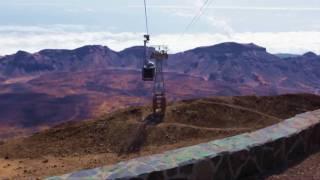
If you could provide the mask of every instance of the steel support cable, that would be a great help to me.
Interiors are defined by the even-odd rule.
[[[188,24],[183,32],[185,33],[195,22],[201,15],[205,7],[209,1],[210,0],[206,0],[202,6],[201,6],[199,10],[192,19],[190,23]]]
[[[206,9],[206,8],[208,4],[208,7],[212,4],[213,0],[206,0],[202,6],[201,6],[199,10],[192,19],[190,23],[188,24],[179,38],[179,39],[183,37],[185,34],[190,28],[192,26],[199,20],[204,13]]]
[[[149,28],[148,19],[147,4],[146,0],[144,0],[144,6],[145,20],[145,24],[146,34],[144,35],[145,39],[144,41],[145,55],[144,62],[142,66],[143,66],[142,69],[147,63],[148,65],[149,60],[148,62],[148,50],[147,45],[149,41]]]
[[[148,28],[149,24],[148,26],[148,20],[147,5],[146,0],[144,0],[144,4],[145,16],[145,25],[147,36],[149,33],[149,26]]]
[[[206,8],[210,7],[210,6],[214,1],[213,0],[209,0],[207,4],[206,2],[206,4],[202,9],[199,15],[195,20],[192,25],[196,24],[200,18],[201,18],[204,13],[205,15],[205,10],[208,10]]]

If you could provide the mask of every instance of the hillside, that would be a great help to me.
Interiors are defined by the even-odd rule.
[[[80,121],[101,116],[103,114],[128,107],[149,104],[152,90],[152,84],[142,82],[140,71],[143,48],[138,46],[125,49],[119,52],[104,46],[90,45],[71,50],[56,49],[43,50],[32,54],[21,50],[15,54],[0,57],[0,130],[0,140],[20,136],[24,136],[36,131],[50,127],[63,122],[72,121]],[[311,52],[302,55],[292,56],[281,58],[270,53],[264,48],[254,44],[242,44],[228,42],[206,47],[201,47],[170,55],[165,67],[165,76],[167,92],[169,101],[176,101],[185,99],[218,96],[273,95],[292,93],[311,93],[318,94],[320,90],[319,81],[320,57]]]
[[[65,123],[24,138],[10,140],[0,143],[0,174],[16,178],[41,177],[60,174],[80,169],[101,166],[144,155],[158,153],[168,150],[230,136],[245,132],[251,131],[271,125],[302,112],[320,109],[320,96],[305,94],[293,95],[271,96],[259,97],[255,96],[207,98],[194,100],[186,100],[170,104],[165,118],[161,121],[154,123],[150,120],[150,107],[133,107],[117,111],[103,116],[95,120],[82,122]]]

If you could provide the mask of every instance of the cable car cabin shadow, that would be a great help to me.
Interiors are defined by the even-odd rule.
[[[147,125],[157,125],[163,122],[164,120],[165,115],[163,114],[157,114],[151,113],[153,114],[149,114],[144,120],[144,123]]]
[[[155,72],[155,65],[153,63],[149,62],[149,63],[143,66],[142,73],[142,77],[143,81],[152,81],[154,80]]]

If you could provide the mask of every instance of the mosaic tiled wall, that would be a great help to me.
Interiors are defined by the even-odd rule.
[[[228,179],[236,179],[263,172],[274,167],[284,166],[292,159],[303,156],[319,146],[320,142],[320,110],[319,110],[298,115],[283,122],[251,133],[246,133],[232,137],[184,148],[178,149],[155,155],[135,159],[125,162],[121,162],[115,165],[77,172],[57,177],[47,178],[51,180],[78,179],[122,179],[145,180],[160,180],[164,179],[173,180],[200,180],[217,179],[221,180]]]

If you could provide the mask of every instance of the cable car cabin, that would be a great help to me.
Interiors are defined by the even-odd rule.
[[[152,81],[154,80],[155,72],[155,66],[152,62],[148,62],[148,64],[144,65],[143,68],[142,73],[142,77],[143,81]]]

